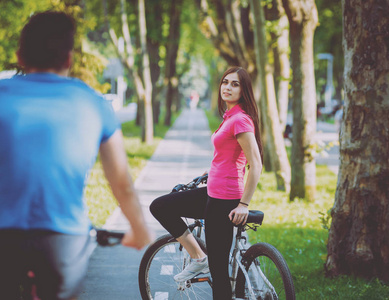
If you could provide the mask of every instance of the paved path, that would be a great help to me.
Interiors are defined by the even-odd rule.
[[[335,125],[324,122],[319,121],[317,124],[316,140],[322,142],[330,149],[326,149],[324,153],[316,158],[316,163],[322,165],[327,165],[330,170],[336,174],[338,174],[339,166],[340,162],[339,157],[339,134],[337,130]],[[332,144],[334,146],[328,146]]]
[[[209,169],[213,153],[213,149],[210,139],[211,134],[205,114],[202,110],[184,110],[173,126],[168,132],[157,148],[154,154],[142,171],[135,183],[148,225],[156,231],[157,237],[165,231],[149,212],[148,208],[153,199],[168,192],[178,183],[185,183]],[[136,300],[140,298],[138,286],[138,270],[143,251],[138,251],[120,246],[105,248],[97,247],[92,256],[84,290],[79,299],[101,300],[114,299],[112,300],[132,299]],[[108,220],[105,227],[117,230],[126,230],[129,225],[118,208]]]

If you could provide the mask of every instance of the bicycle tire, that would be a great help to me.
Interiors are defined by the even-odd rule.
[[[258,243],[253,245],[243,254],[242,261],[246,268],[246,270],[249,274],[251,284],[255,295],[255,299],[260,299],[269,300],[278,299],[295,300],[295,294],[293,280],[287,264],[280,252],[273,246],[267,243]],[[237,277],[236,292],[236,298],[250,299],[248,286],[246,282],[246,279],[241,269],[239,269]],[[270,284],[267,283],[259,273],[260,273],[260,272],[257,268],[258,265]],[[273,289],[269,286],[271,285],[275,288]]]
[[[189,262],[189,255],[176,239],[169,234],[167,234],[157,239],[154,243],[149,246],[143,256],[140,264],[138,281],[142,300],[161,299],[212,299],[212,288],[208,282],[198,282],[188,285],[183,291],[178,289],[180,285],[174,281],[174,275],[182,271],[183,267]],[[205,243],[200,239],[195,236],[196,239],[203,251],[206,253]]]

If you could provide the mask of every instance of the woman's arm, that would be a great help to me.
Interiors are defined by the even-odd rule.
[[[240,202],[246,203],[247,207],[243,204],[239,204],[235,209],[230,212],[229,217],[231,221],[235,224],[242,224],[246,223],[248,215],[248,205],[255,191],[257,184],[259,180],[262,169],[262,163],[257,143],[253,132],[244,132],[237,135],[237,140],[241,147],[244,153],[250,167],[248,171],[247,181],[245,185],[243,194]]]

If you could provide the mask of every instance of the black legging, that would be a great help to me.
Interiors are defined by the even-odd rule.
[[[213,281],[213,300],[224,300],[232,298],[232,294],[228,269],[229,254],[232,242],[233,234],[233,225],[228,217],[229,213],[239,204],[240,199],[230,200],[217,199],[208,196],[206,187],[164,195],[154,200],[150,207],[150,211],[166,230],[172,234],[175,238],[180,237],[187,229],[187,224],[180,218],[183,217],[205,219],[205,233],[209,266]]]

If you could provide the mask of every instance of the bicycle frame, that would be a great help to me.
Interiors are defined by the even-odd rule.
[[[235,293],[236,287],[236,282],[238,271],[240,268],[245,278],[250,293],[249,298],[251,300],[256,300],[257,298],[254,293],[254,288],[251,284],[250,276],[246,269],[244,262],[243,254],[249,247],[246,246],[247,240],[246,236],[242,236],[242,234],[245,230],[244,227],[240,226],[234,229],[234,236],[235,240],[233,249],[230,254],[230,264],[232,268],[231,284],[233,293]],[[255,270],[259,276],[263,279],[263,287],[257,287],[262,290],[270,289],[273,295],[277,294],[276,293],[275,289],[263,273],[259,265],[259,262],[255,262]]]
[[[250,300],[263,299],[278,299],[278,293],[285,293],[287,299],[295,299],[295,295],[293,283],[289,269],[285,260],[276,248],[268,243],[260,242],[253,245],[248,243],[247,236],[244,232],[250,229],[256,231],[257,227],[262,224],[264,216],[263,212],[256,210],[250,210],[247,221],[248,223],[243,226],[237,226],[234,230],[232,246],[229,255],[229,267],[231,286],[234,297],[243,297]],[[143,299],[149,299],[151,290],[149,280],[149,276],[150,264],[154,257],[164,246],[173,242],[178,243],[171,235],[166,235],[162,237],[145,252],[148,254],[143,257],[139,274],[140,278],[139,283]],[[203,238],[203,228],[204,224],[202,220],[190,218],[185,218],[188,227],[204,250],[206,252],[206,247]],[[212,289],[212,279],[210,275],[198,276],[178,284],[177,290],[182,291],[188,288],[195,288],[190,291],[196,295],[194,291],[198,287],[193,287],[192,284],[203,282],[208,282]],[[171,192],[178,192],[196,188],[201,183],[206,183],[207,179],[207,175],[193,179],[190,183],[176,185]],[[184,256],[179,258],[181,261],[178,267],[178,271],[184,269],[190,259],[188,253]],[[183,246],[180,244],[179,253],[183,252]],[[157,277],[156,282],[162,282]],[[273,285],[277,286],[277,292]],[[168,291],[172,285],[168,285]],[[266,277],[270,275],[269,279]]]
[[[242,237],[242,229],[242,227],[234,228],[234,238],[235,238],[233,250],[230,254],[230,265],[232,266],[232,270],[231,283],[233,293],[235,293],[236,285],[236,280],[239,268],[241,269],[246,279],[247,284],[250,291],[250,299],[256,299],[250,281],[249,276],[245,268],[241,262],[242,253],[245,249],[244,245],[246,244],[246,237]]]
[[[249,273],[246,271],[246,267],[244,264],[243,253],[247,250],[248,246],[246,246],[247,242],[247,237],[242,235],[245,230],[245,226],[239,226],[234,228],[234,237],[233,246],[230,255],[231,275],[230,279],[232,288],[233,294],[235,294],[237,274],[240,268],[245,277],[248,288],[250,292],[250,300],[255,300],[257,299],[254,293],[254,287],[252,286]],[[262,279],[264,284],[263,285],[262,290],[270,289],[274,295],[275,293],[275,289],[263,273],[259,265],[259,262],[255,263],[255,268],[257,273]],[[195,219],[193,223],[188,225],[189,230],[195,234],[196,236],[200,238],[201,234],[204,224],[201,220]],[[204,277],[200,278],[194,278],[186,282],[186,285],[189,285],[193,283],[207,281],[212,287],[212,282],[209,277]],[[248,228],[255,229],[254,227],[250,227]],[[180,287],[185,289],[185,286]],[[194,232],[196,228],[196,233]]]

